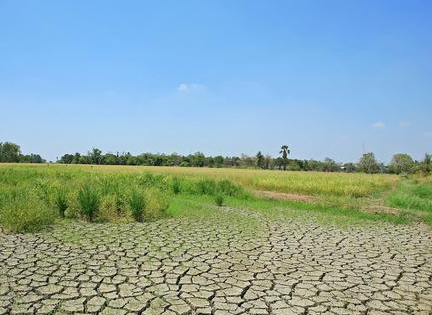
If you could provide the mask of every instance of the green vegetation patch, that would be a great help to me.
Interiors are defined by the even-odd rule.
[[[226,209],[231,207],[238,211],[249,209],[261,212],[266,216],[306,218],[313,216],[321,221],[365,222],[380,221],[396,223],[406,223],[421,219],[427,223],[432,221],[432,181],[429,177],[423,178],[417,177],[400,181],[400,176],[357,174],[344,174],[308,172],[278,172],[253,170],[158,168],[159,169],[136,167],[132,169],[121,167],[112,167],[108,170],[104,167],[60,165],[50,166],[9,165],[0,167],[0,223],[9,231],[37,231],[60,220],[78,220],[92,222],[148,222],[168,217],[185,216],[190,218],[200,216],[213,217],[217,214],[228,215]],[[302,193],[315,196],[313,202],[289,200],[268,200],[256,197],[250,192],[255,189],[292,193]],[[393,213],[383,213],[371,211],[362,211],[367,200],[378,200],[377,206],[387,206],[402,209]],[[425,216],[421,211],[429,213]]]
[[[432,214],[432,184],[426,181],[419,183],[412,180],[403,181],[395,191],[391,193],[387,199],[387,204],[392,207],[404,209],[430,211]]]

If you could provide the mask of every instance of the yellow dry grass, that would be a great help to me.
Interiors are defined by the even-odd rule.
[[[44,168],[48,170],[65,172],[72,171],[114,173],[142,173],[149,172],[155,174],[175,175],[180,176],[219,179],[227,179],[251,189],[282,192],[289,193],[297,193],[309,195],[323,196],[368,197],[377,192],[388,190],[395,186],[400,181],[399,177],[395,175],[379,174],[373,175],[357,173],[348,174],[344,173],[302,172],[267,170],[215,168],[163,167],[137,166],[81,165],[41,164],[42,165],[30,164],[1,164],[0,167],[27,168]]]

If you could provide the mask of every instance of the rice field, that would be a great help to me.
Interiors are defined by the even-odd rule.
[[[99,173],[148,173],[167,175],[175,175],[184,177],[218,179],[227,179],[250,189],[265,190],[292,193],[296,193],[317,196],[323,195],[336,196],[363,197],[371,196],[375,193],[391,189],[399,183],[400,177],[395,175],[379,174],[374,175],[359,173],[339,173],[280,171],[245,169],[211,168],[169,167],[133,166],[65,165],[30,165],[13,165],[14,168],[34,169],[43,168],[55,172],[72,172],[81,171]],[[6,163],[5,165],[0,165],[0,169],[9,167]]]
[[[264,212],[296,209],[302,212],[320,212],[322,217],[329,213],[333,216],[354,217],[370,220],[384,220],[394,222],[423,221],[432,225],[432,180],[428,178],[413,178],[408,180],[398,176],[381,174],[373,175],[354,173],[287,172],[243,169],[119,166],[72,165],[50,164],[0,164],[0,224],[10,231],[36,231],[64,219],[83,220],[91,222],[123,222],[156,220],[173,215],[192,215],[191,205],[196,204],[202,213],[208,213],[212,206],[223,206],[227,204],[236,207],[252,208]],[[293,197],[288,200],[268,200],[269,196],[261,195],[257,196],[256,191],[267,192]]]

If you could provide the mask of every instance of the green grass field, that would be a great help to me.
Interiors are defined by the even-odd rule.
[[[36,231],[62,220],[74,219],[101,222],[121,222],[154,220],[172,216],[207,216],[214,212],[215,206],[227,206],[254,210],[272,217],[288,216],[300,218],[316,218],[323,222],[337,222],[345,224],[374,221],[386,221],[396,223],[423,221],[432,226],[432,178],[403,178],[393,175],[377,175],[309,172],[289,172],[235,169],[119,166],[0,164],[0,221],[3,227],[12,231]],[[256,195],[257,191],[270,192],[270,198]]]

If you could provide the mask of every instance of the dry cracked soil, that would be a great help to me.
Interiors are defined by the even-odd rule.
[[[345,228],[292,219],[271,219],[255,213],[225,208],[216,211],[227,213],[213,218],[180,218],[140,224],[88,224],[70,222],[38,234],[12,234],[0,230],[0,314],[211,314],[215,315],[234,314],[432,314],[432,232],[418,226],[378,224]],[[228,213],[234,210],[239,218],[234,221]]]

